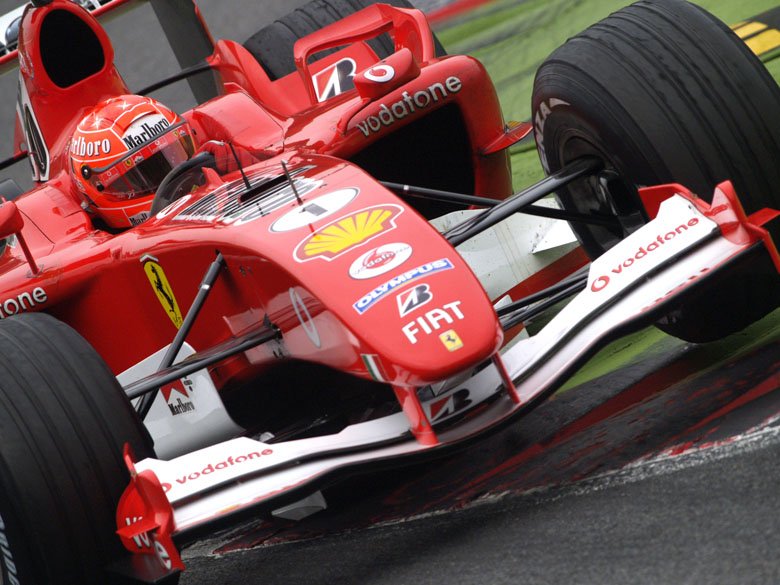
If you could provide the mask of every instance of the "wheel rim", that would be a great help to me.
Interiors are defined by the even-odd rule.
[[[592,257],[598,256],[647,222],[647,217],[635,184],[626,177],[620,170],[621,165],[590,137],[571,129],[567,129],[559,142],[558,159],[563,167],[578,159],[586,157],[595,157],[602,161],[603,169],[600,173],[573,182],[558,193],[558,198],[563,207],[588,215],[602,215],[616,218],[620,225],[619,229],[589,224],[572,225],[572,229],[576,233],[587,253]]]

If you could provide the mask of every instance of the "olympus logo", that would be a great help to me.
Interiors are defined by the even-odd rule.
[[[416,279],[438,272],[445,270],[453,269],[454,266],[450,260],[446,258],[442,258],[419,266],[401,274],[387,281],[366,294],[359,300],[353,304],[353,308],[361,315],[366,311],[371,308],[374,304],[394,291]]]

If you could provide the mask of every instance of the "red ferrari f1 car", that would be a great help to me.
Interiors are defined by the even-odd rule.
[[[540,65],[534,85],[532,122],[505,123],[490,79],[478,60],[442,53],[421,11],[381,3],[347,14],[342,3],[313,3],[255,34],[246,44],[213,40],[190,0],[152,1],[159,15],[177,19],[169,39],[189,60],[181,74],[149,88],[209,70],[214,75],[198,81],[200,105],[179,114],[129,91],[114,65],[112,44],[94,16],[74,2],[35,0],[24,10],[19,37],[18,155],[31,161],[35,188],[19,196],[6,180],[0,212],[0,573],[5,584],[173,583],[183,567],[178,550],[203,532],[265,510],[298,517],[320,506],[319,488],[348,474],[442,455],[513,422],[555,391],[582,362],[615,337],[651,324],[692,342],[709,341],[738,330],[773,310],[780,300],[780,163],[780,90],[761,64],[726,27],[700,8],[681,0],[644,0],[617,12],[569,41]],[[525,214],[568,221],[591,262],[587,269],[571,263],[555,281],[526,274],[505,250],[526,250],[535,234],[512,223]],[[546,179],[513,195],[506,148],[533,131]],[[517,335],[523,323],[570,296],[568,304],[536,335]],[[554,193],[560,205],[538,202]]]

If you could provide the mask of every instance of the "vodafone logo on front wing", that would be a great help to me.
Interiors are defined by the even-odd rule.
[[[259,451],[248,452],[244,454],[236,456],[230,456],[215,463],[212,462],[207,464],[202,468],[190,471],[179,472],[183,475],[174,477],[175,483],[182,486],[190,482],[196,481],[201,478],[205,478],[209,476],[213,473],[218,473],[225,470],[229,470],[235,466],[240,466],[244,463],[272,455],[275,452],[270,448],[265,448]],[[163,491],[167,493],[175,486],[170,483],[162,483]]]
[[[609,273],[604,273],[594,278],[590,285],[591,291],[598,292],[605,289],[614,278],[624,274],[626,270],[630,271],[632,266],[637,262],[652,256],[652,254],[671,241],[680,236],[684,236],[687,231],[699,224],[699,218],[693,217],[664,234],[660,234],[653,240],[644,245],[639,247],[635,253],[612,267]]]

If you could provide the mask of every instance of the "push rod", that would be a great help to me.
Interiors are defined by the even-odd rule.
[[[450,229],[444,235],[454,247],[471,238],[530,205],[543,197],[553,193],[558,189],[584,176],[590,175],[598,171],[602,165],[600,160],[593,158],[585,158],[577,160],[528,188],[514,195],[482,213],[478,216],[470,219]]]
[[[400,195],[466,205],[472,205],[480,207],[494,207],[500,204],[504,200],[459,193],[385,181],[379,181],[382,185]],[[583,214],[560,209],[533,205],[529,205],[520,212],[530,215],[579,223],[604,226],[610,228],[620,228],[619,224],[614,217],[594,214]]]
[[[496,312],[499,317],[503,317],[527,306],[552,296],[576,284],[582,288],[585,284],[587,280],[587,269],[582,269],[563,280],[540,291],[533,293],[497,309]]]
[[[155,395],[159,387],[187,375],[207,367],[232,356],[275,339],[279,339],[282,335],[276,330],[269,327],[237,339],[230,339],[225,343],[200,354],[196,354],[170,368],[164,369],[124,387],[125,392],[131,400],[144,395],[149,396]]]
[[[210,265],[199,287],[197,294],[184,319],[181,326],[161,361],[158,371],[170,367],[181,349],[201,309],[207,298],[224,262],[222,254],[218,252],[216,258]],[[146,394],[139,405],[138,412],[142,420],[148,413],[156,395],[156,390]]]
[[[503,316],[500,321],[503,330],[506,331],[520,323],[531,319],[550,307],[585,288],[586,280],[570,282],[568,286],[530,307],[520,308],[513,313]]]
[[[472,205],[480,207],[494,207],[500,204],[504,200],[433,189],[386,181],[379,181],[382,185],[400,195],[466,205]],[[560,209],[533,205],[529,205],[520,212],[530,215],[579,223],[604,226],[610,228],[620,228],[619,224],[614,217],[594,214],[583,214]]]

